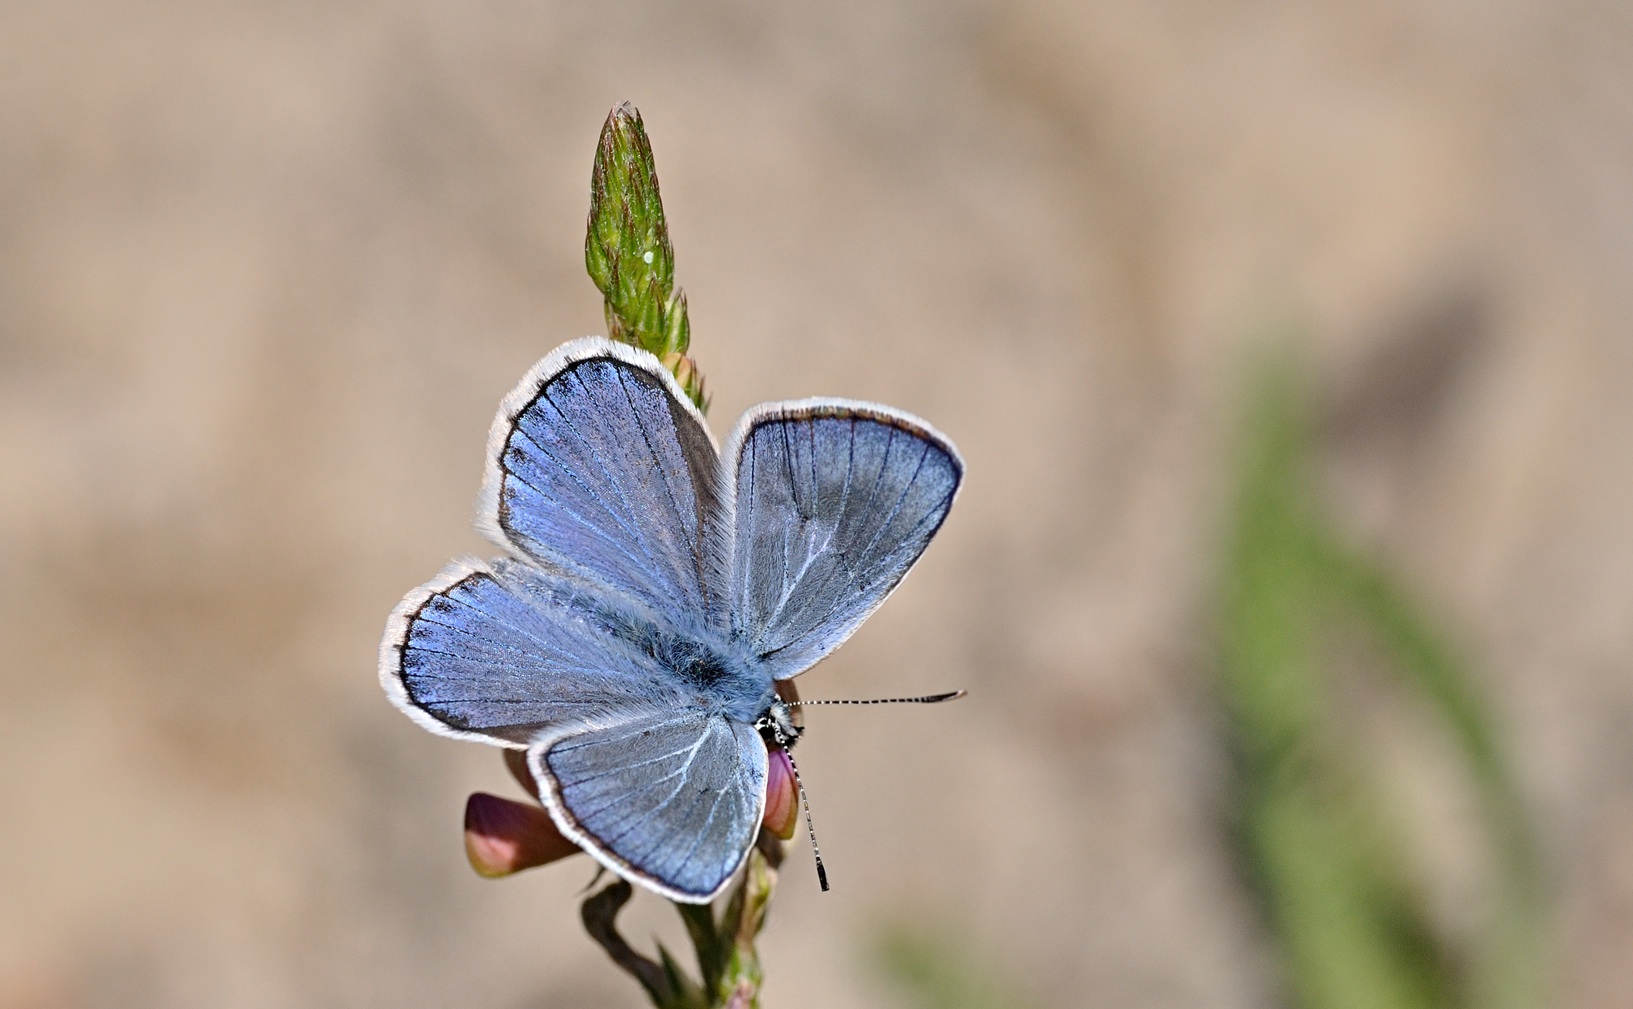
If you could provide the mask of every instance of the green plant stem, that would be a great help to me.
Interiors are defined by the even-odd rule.
[[[629,882],[619,879],[585,899],[580,912],[588,933],[602,946],[614,963],[638,981],[659,1009],[758,1009],[763,974],[756,947],[757,936],[763,926],[783,853],[781,841],[762,829],[745,867],[718,914],[710,905],[674,903],[693,945],[699,976],[693,979],[662,943],[657,945],[657,961],[636,952],[617,930],[616,917],[633,894]]]

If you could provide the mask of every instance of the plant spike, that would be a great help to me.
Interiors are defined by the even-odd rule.
[[[593,167],[585,249],[586,269],[603,296],[609,338],[644,349],[660,358],[700,410],[708,406],[701,375],[688,354],[690,331],[685,294],[674,287],[674,255],[666,224],[652,150],[638,111],[627,101],[612,108],[601,132]]]

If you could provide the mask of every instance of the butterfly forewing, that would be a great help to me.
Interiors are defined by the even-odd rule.
[[[596,337],[571,343],[545,359],[507,399],[494,425],[479,523],[495,540],[541,563],[628,598],[682,626],[708,622],[711,609],[711,580],[704,542],[713,511],[717,455],[705,426],[656,360]]]
[[[922,421],[884,408],[836,401],[810,401],[759,408],[748,416],[731,442],[726,465],[733,465],[732,536],[729,597],[733,631],[778,679],[792,676],[814,664],[844,641],[896,586],[923,551],[947,514],[962,477],[962,463],[952,445]]]

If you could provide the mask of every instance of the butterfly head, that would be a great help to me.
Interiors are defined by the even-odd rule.
[[[768,707],[755,722],[754,726],[768,743],[772,743],[784,749],[791,749],[793,745],[801,736],[803,729],[795,722],[793,710],[790,705],[779,698],[772,701]]]

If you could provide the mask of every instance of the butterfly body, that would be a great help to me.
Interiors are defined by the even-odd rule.
[[[676,900],[702,903],[719,893],[746,856],[764,810],[768,745],[789,746],[800,734],[775,687],[829,655],[895,587],[938,529],[962,480],[962,463],[949,442],[921,421],[882,407],[831,399],[772,404],[749,410],[721,452],[695,409],[655,357],[598,337],[566,344],[540,362],[504,401],[492,429],[477,526],[508,553],[495,561],[458,560],[398,604],[382,641],[380,675],[388,695],[416,722],[441,734],[523,749],[543,800],[561,830],[610,869]]]

